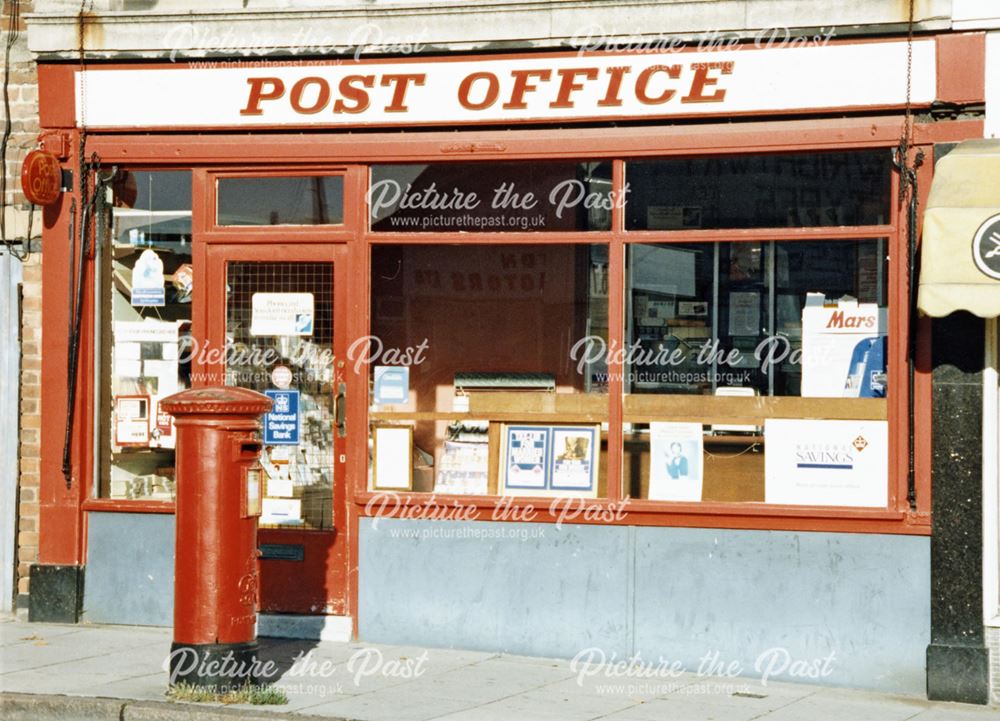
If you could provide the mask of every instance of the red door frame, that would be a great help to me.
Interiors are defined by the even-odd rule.
[[[365,179],[357,166],[314,164],[309,165],[229,168],[200,168],[193,170],[193,240],[200,263],[195,263],[195,286],[206,290],[193,318],[193,335],[219,348],[225,338],[225,261],[332,261],[334,265],[334,352],[337,364],[335,385],[344,382],[347,395],[347,437],[341,438],[334,432],[333,540],[324,531],[299,531],[280,529],[260,529],[260,543],[296,543],[304,546],[304,561],[262,560],[262,609],[286,612],[349,615],[353,604],[352,576],[349,571],[353,520],[347,509],[351,486],[347,460],[353,455],[349,439],[361,431],[350,409],[358,404],[361,388],[351,369],[343,360],[349,338],[358,337],[357,278],[358,242],[360,214],[357,206],[346,201],[357,195]],[[342,224],[319,226],[219,226],[216,221],[218,178],[300,176],[318,174],[344,177],[344,216]],[[327,596],[322,608],[310,605],[295,594],[298,574],[324,577]],[[192,373],[206,379],[205,384],[224,384],[224,363],[208,367],[193,363]]]

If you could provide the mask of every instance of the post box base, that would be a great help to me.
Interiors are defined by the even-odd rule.
[[[171,686],[186,684],[221,693],[261,683],[267,683],[270,679],[262,678],[262,664],[258,657],[259,645],[256,641],[232,644],[198,644],[172,643],[169,667],[169,682]]]

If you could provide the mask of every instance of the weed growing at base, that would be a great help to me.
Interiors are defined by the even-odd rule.
[[[186,683],[181,683],[168,689],[166,694],[171,700],[189,702],[209,702],[227,704],[277,705],[289,703],[287,696],[281,689],[268,685],[248,685],[220,693],[210,689]]]

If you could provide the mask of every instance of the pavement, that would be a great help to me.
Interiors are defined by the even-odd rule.
[[[747,678],[705,678],[692,673],[666,673],[643,677],[615,674],[612,667],[574,666],[570,661],[448,649],[430,649],[370,644],[261,639],[262,659],[273,662],[272,682],[287,693],[287,705],[259,706],[173,702],[164,696],[169,681],[163,664],[170,650],[171,630],[164,628],[26,623],[9,616],[0,618],[0,717],[5,721],[161,721],[304,721],[321,718],[379,721],[773,721],[1000,721],[1000,708],[931,702],[921,698]]]

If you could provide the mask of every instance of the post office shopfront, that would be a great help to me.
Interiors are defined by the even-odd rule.
[[[922,693],[930,631],[930,383],[926,329],[912,317],[907,216],[892,152],[910,124],[909,168],[917,150],[983,135],[980,119],[905,121],[938,101],[982,101],[982,37],[915,39],[908,96],[906,40],[838,41],[809,46],[629,54],[550,53],[205,67],[188,64],[39,65],[43,142],[78,179],[82,158],[94,200],[69,195],[46,211],[42,563],[31,590],[44,594],[46,572],[77,590],[84,620],[169,625],[173,561],[174,429],[158,400],[188,386],[231,384],[269,393],[275,405],[263,428],[266,493],[261,521],[261,632],[572,657],[591,648],[611,657],[676,660],[695,670],[707,654],[750,672],[768,651],[789,660],[775,675],[825,668],[821,682]],[[75,272],[84,257],[72,444],[62,473],[68,341],[57,329],[74,326]],[[97,242],[80,250],[80,223],[93,225]],[[922,193],[930,186],[930,160],[915,170]]]

